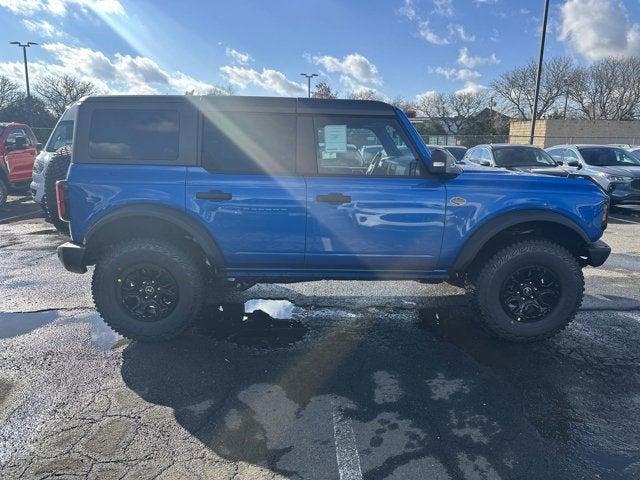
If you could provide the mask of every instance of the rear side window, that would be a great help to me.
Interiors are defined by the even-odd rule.
[[[91,157],[99,159],[146,160],[171,161],[178,159],[179,145],[179,118],[177,110],[169,109],[96,109],[92,115],[89,136],[89,153]]]
[[[46,147],[46,152],[54,152],[63,147],[72,144],[74,123],[73,121],[61,121],[56,127],[54,131],[50,137]]]
[[[296,132],[296,116],[291,114],[218,112],[205,115],[202,140],[202,166],[212,172],[274,174],[291,174],[295,172]]]

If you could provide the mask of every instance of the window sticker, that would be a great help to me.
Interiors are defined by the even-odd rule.
[[[346,125],[326,125],[324,128],[324,151],[329,152],[347,152],[347,129]]]

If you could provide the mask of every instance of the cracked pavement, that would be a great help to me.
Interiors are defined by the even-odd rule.
[[[422,285],[412,282],[316,282],[286,285],[258,285],[209,312],[205,321],[184,338],[157,346],[127,341],[108,329],[93,310],[89,289],[90,276],[67,273],[57,262],[54,248],[65,240],[39,218],[11,221],[0,227],[0,478],[193,479],[348,479],[507,479],[568,478],[638,479],[640,470],[640,211],[618,210],[605,236],[615,252],[602,269],[586,269],[587,297],[575,321],[559,336],[537,345],[509,345],[487,338],[473,323],[473,315],[459,289],[446,285]]]

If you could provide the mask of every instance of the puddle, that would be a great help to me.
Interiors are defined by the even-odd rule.
[[[225,303],[211,309],[205,317],[203,322],[196,327],[196,332],[216,339],[229,341],[240,345],[267,348],[273,348],[289,346],[303,339],[308,329],[299,321],[292,319],[295,305],[289,301],[281,300],[252,299],[243,303]]]
[[[20,312],[13,313],[0,312],[0,338],[9,338],[23,335],[52,322],[58,318],[58,312],[54,310],[49,311],[24,313]]]
[[[85,324],[89,326],[90,330],[91,343],[100,350],[104,350],[115,349],[128,344],[130,341],[113,331],[102,319],[97,313],[85,313],[66,318],[63,323],[68,324]]]

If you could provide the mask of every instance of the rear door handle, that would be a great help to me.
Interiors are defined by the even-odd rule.
[[[196,197],[197,199],[217,201],[223,201],[232,199],[232,194],[230,193],[219,190],[213,190],[205,192],[197,192]]]
[[[317,195],[316,200],[318,202],[333,204],[342,204],[351,202],[351,196],[340,194],[342,193],[331,193],[324,195]]]

